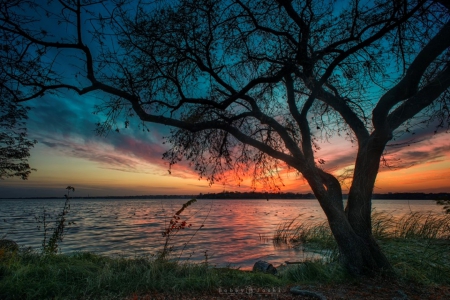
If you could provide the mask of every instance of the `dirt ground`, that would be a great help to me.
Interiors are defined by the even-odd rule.
[[[420,286],[409,283],[400,283],[390,279],[366,279],[361,281],[341,284],[309,285],[300,286],[301,290],[306,290],[311,292],[318,293],[317,297],[313,295],[309,296],[293,295],[290,291],[291,287],[279,288],[268,287],[268,289],[247,288],[238,290],[238,292],[230,292],[229,287],[227,290],[221,289],[220,291],[207,293],[189,293],[176,295],[161,293],[154,293],[143,295],[133,295],[127,299],[156,299],[160,300],[179,299],[209,299],[213,300],[264,299],[308,299],[347,300],[359,299],[396,300],[420,300],[428,299],[432,300],[445,299],[450,299],[450,286]],[[319,294],[324,297],[320,299]]]

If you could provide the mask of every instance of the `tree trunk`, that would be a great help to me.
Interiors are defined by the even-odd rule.
[[[379,269],[391,270],[391,266],[385,255],[381,251],[372,233],[372,195],[379,169],[381,157],[387,142],[391,139],[391,135],[380,135],[376,132],[366,141],[360,144],[356,161],[352,185],[350,189],[347,203],[346,212],[349,222],[357,235],[363,239],[364,243],[368,246],[375,261]]]
[[[357,234],[348,220],[344,210],[338,210],[323,204],[324,202],[322,198],[321,205],[324,210],[328,220],[330,228],[337,243],[339,249],[341,261],[347,270],[354,276],[369,275],[379,271],[379,267],[375,258],[372,253],[370,244],[366,243],[364,239]],[[339,201],[343,201],[341,197]]]
[[[372,194],[379,168],[380,161],[386,144],[390,136],[380,136],[375,132],[369,139],[360,145],[357,156],[352,184],[349,193],[347,204],[345,211],[350,225],[353,229],[358,237],[362,239],[363,243],[367,246],[376,265],[376,270],[389,270],[392,268],[387,258],[382,252],[373,235],[371,218],[372,208]]]
[[[312,188],[319,202],[327,217],[330,228],[338,245],[341,261],[350,273],[355,276],[372,275],[385,270],[389,272],[392,268],[388,260],[381,250],[372,234],[371,217],[371,199],[375,181],[378,172],[380,159],[388,138],[381,138],[374,135],[361,145],[358,152],[352,186],[350,190],[346,209],[344,210],[342,202],[342,192],[339,183],[335,177],[322,171],[321,180],[318,180],[317,176],[305,176]]]

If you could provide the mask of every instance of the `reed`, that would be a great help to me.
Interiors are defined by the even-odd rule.
[[[396,218],[390,214],[385,212],[379,212],[374,210],[372,213],[372,230],[373,234],[376,239],[450,239],[450,215],[444,214],[413,212],[408,213],[399,218]],[[332,234],[327,222],[319,222],[301,221],[301,215],[291,220],[280,224],[277,228],[272,239],[276,243],[289,243],[295,245],[299,243],[313,243],[323,247],[335,246]]]
[[[65,228],[74,222],[66,222],[66,216],[69,212],[70,208],[70,191],[74,192],[76,188],[69,186],[65,188],[69,191],[64,195],[65,199],[64,205],[60,213],[56,217],[54,221],[54,226],[50,226],[48,219],[51,216],[44,207],[43,212],[41,216],[35,216],[35,219],[38,224],[42,224],[43,230],[42,252],[45,254],[55,254],[60,250],[58,244],[62,242],[65,235]],[[50,230],[53,233],[48,238]],[[38,225],[38,230],[42,226]]]
[[[171,241],[178,232],[187,228],[191,228],[192,224],[188,223],[186,219],[182,221],[181,216],[182,212],[188,207],[197,201],[196,199],[191,199],[182,205],[182,207],[172,216],[168,222],[166,222],[165,228],[161,235],[164,237],[164,244],[162,249],[158,255],[158,259],[163,260],[167,259],[173,250],[173,246],[171,245]]]
[[[446,214],[439,214],[415,212],[412,212],[403,216],[394,222],[395,227],[391,234],[393,238],[416,239],[450,239],[450,215]]]
[[[391,262],[397,275],[400,280],[412,281],[422,284],[450,284],[450,255],[450,215],[446,214],[411,212],[397,218],[385,212],[372,211],[372,229],[374,236]],[[333,240],[331,232],[326,223],[315,223],[301,222],[298,218],[279,225],[274,237],[274,243],[282,242],[297,246],[301,244],[307,249],[314,252],[319,251],[323,255],[323,260],[306,261],[297,268],[291,269],[289,274],[290,278],[297,280],[311,280],[315,278],[322,278],[326,281],[342,279],[341,269],[337,263],[339,257],[337,247]],[[333,274],[332,279],[326,274]]]
[[[300,215],[292,220],[279,224],[273,236],[273,241],[275,244],[284,243],[290,244],[294,246],[306,243],[315,243],[319,246],[325,248],[334,247],[335,243],[328,225],[326,221],[318,222],[313,222],[309,221],[305,222],[301,221],[301,215]]]
[[[445,196],[438,199],[437,198],[436,203],[437,205],[441,205],[443,206],[443,210],[446,214],[450,214],[450,200],[449,196]]]
[[[372,232],[375,238],[378,239],[383,239],[392,237],[392,229],[395,227],[396,223],[394,218],[392,215],[385,212],[381,212],[374,210],[373,209],[371,219],[372,217]]]

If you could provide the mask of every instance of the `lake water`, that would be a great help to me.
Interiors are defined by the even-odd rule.
[[[278,225],[299,216],[300,220],[315,222],[326,220],[317,200],[205,200],[201,199],[186,209],[181,215],[181,221],[185,220],[193,227],[178,231],[171,241],[175,256],[197,262],[204,261],[206,252],[209,263],[219,266],[227,265],[244,269],[250,269],[256,261],[262,259],[278,265],[287,260],[295,262],[318,254],[304,252],[301,248],[294,248],[284,245],[277,245],[272,242],[272,238]],[[67,221],[76,223],[67,227],[65,239],[60,245],[62,254],[78,251],[89,251],[105,255],[139,256],[155,254],[162,246],[165,240],[162,235],[172,216],[188,200],[150,200],[72,199]],[[20,245],[40,249],[43,237],[43,230],[38,230],[36,217],[42,215],[44,208],[54,216],[46,219],[53,226],[56,215],[62,210],[64,199],[33,199],[9,200],[1,199],[0,204],[0,236],[14,240]],[[442,213],[442,208],[430,200],[373,200],[373,207],[378,211],[385,211],[397,217],[411,211]]]

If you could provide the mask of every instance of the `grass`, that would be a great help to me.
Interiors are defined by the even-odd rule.
[[[395,218],[388,213],[374,211],[372,215],[372,229],[374,236],[392,264],[399,279],[424,284],[450,284],[450,214],[411,212],[399,218]],[[346,276],[337,263],[337,247],[327,223],[303,223],[297,219],[281,224],[274,235],[274,243],[286,242],[295,245],[300,242],[308,251],[319,251],[325,256],[322,262],[302,264],[300,268],[304,269],[302,274],[293,273],[289,275],[294,279],[299,279],[308,281],[316,278],[334,281],[342,280]]]
[[[124,258],[118,257],[114,258],[87,253],[80,253],[72,255],[44,255],[40,253],[24,250],[14,253],[3,253],[1,258],[0,277],[0,299],[57,299],[104,298],[108,299],[152,291],[176,293],[190,291],[211,291],[216,290],[220,287],[230,287],[250,285],[263,286],[279,286],[283,282],[278,278],[265,274],[255,274],[232,269],[215,269],[205,264],[178,263],[151,257]]]
[[[313,243],[325,249],[334,248],[335,244],[334,238],[332,236],[331,231],[326,221],[316,222],[307,221],[307,223],[301,222],[301,214],[297,217],[290,221],[280,224],[274,233],[273,240],[275,244],[284,243],[288,243],[294,245],[298,244]]]
[[[26,249],[15,251],[0,250],[0,299],[117,299],[132,295],[140,295],[151,292],[181,293],[188,292],[215,292],[220,288],[253,286],[258,287],[271,287],[286,286],[301,283],[334,283],[347,282],[351,279],[337,261],[335,245],[326,223],[303,224],[297,219],[288,223],[280,225],[274,238],[274,242],[302,243],[305,247],[318,250],[328,250],[326,260],[310,260],[298,265],[290,265],[281,270],[279,276],[241,271],[229,268],[214,268],[206,262],[196,264],[185,262],[177,262],[156,256],[128,258],[102,256],[90,253],[80,253],[69,255],[40,253]],[[450,216],[412,213],[398,219],[386,214],[374,212],[373,220],[374,234],[391,262],[399,280],[423,284],[450,284]]]

